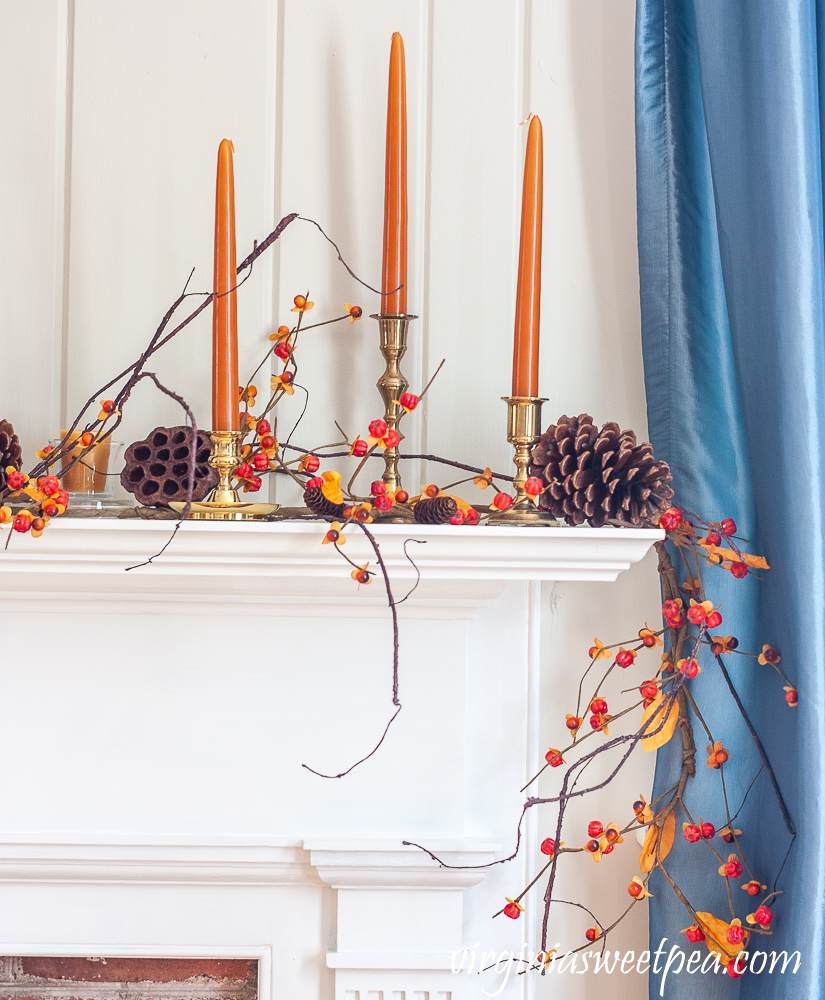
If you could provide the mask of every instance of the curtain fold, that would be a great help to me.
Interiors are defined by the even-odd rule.
[[[762,882],[786,892],[773,901],[773,934],[752,943],[752,950],[801,952],[799,971],[747,973],[736,986],[728,976],[669,975],[665,997],[749,997],[810,999],[825,995],[825,668],[825,600],[823,494],[825,447],[825,248],[823,244],[822,110],[825,104],[825,0],[637,0],[636,66],[638,214],[643,346],[650,432],[656,455],[671,463],[677,502],[711,520],[733,516],[752,551],[765,555],[772,567],[762,582],[707,570],[712,595],[722,602],[723,634],[736,634],[742,649],[759,651],[765,642],[781,650],[783,668],[799,689],[799,708],[789,708],[776,672],[743,655],[724,657],[734,684],[766,748],[799,835],[783,867],[790,838],[764,768],[737,818],[747,859]],[[731,810],[736,812],[761,758],[712,656],[692,688],[709,730],[732,750],[725,781]],[[677,844],[667,867],[695,908],[728,918],[725,883],[705,845]],[[692,920],[660,874],[651,885],[651,949],[692,948],[678,932]],[[698,773],[688,790],[688,808],[721,828],[725,812],[718,773],[704,766],[705,733],[695,718]],[[655,795],[671,786],[682,752],[674,741],[658,754]],[[737,913],[744,920],[754,900],[732,883]],[[651,975],[650,996],[660,996],[661,976]]]

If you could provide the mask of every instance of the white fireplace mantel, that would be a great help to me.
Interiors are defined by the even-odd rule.
[[[383,579],[358,587],[316,521],[251,524],[186,523],[153,565],[125,571],[161,550],[174,526],[171,522],[67,519],[53,522],[39,540],[14,534],[0,557],[0,629],[4,639],[4,723],[0,733],[0,881],[0,941],[7,954],[200,954],[272,955],[265,965],[272,1000],[386,999],[470,1000],[499,985],[450,973],[451,952],[480,941],[483,951],[521,950],[528,923],[489,919],[511,891],[535,875],[537,829],[528,813],[523,850],[508,866],[444,868],[402,841],[422,844],[452,865],[484,866],[511,851],[522,800],[518,790],[538,766],[539,582],[549,580],[609,581],[644,556],[661,532],[631,529],[442,527],[371,525],[398,600],[421,581],[399,610],[399,714],[378,751],[344,779],[321,779],[301,765],[334,775],[370,753],[391,716],[392,630]],[[355,563],[376,562],[369,540],[353,526],[344,551]],[[512,977],[501,997],[525,997],[529,977]]]

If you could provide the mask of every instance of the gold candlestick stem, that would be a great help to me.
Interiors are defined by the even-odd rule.
[[[545,399],[537,397],[515,396],[502,398],[508,405],[507,428],[507,441],[515,446],[514,463],[517,469],[513,482],[516,495],[513,504],[505,511],[491,514],[488,519],[489,525],[530,526],[543,526],[559,524],[548,512],[538,510],[523,488],[528,476],[532,450],[540,439],[541,407]]]
[[[400,405],[400,398],[407,390],[409,383],[400,370],[400,362],[407,349],[407,334],[410,321],[418,317],[405,313],[404,315],[373,315],[379,326],[381,352],[386,362],[386,370],[376,384],[385,403],[385,419],[388,429],[397,431],[402,441],[404,436],[398,429],[398,423],[404,411]],[[401,478],[398,468],[398,446],[384,450],[385,471],[382,477],[388,491],[394,492],[401,488]]]
[[[241,448],[244,431],[211,431],[212,448],[208,464],[218,472],[219,482],[204,501],[192,503],[187,518],[195,520],[262,520],[279,508],[278,504],[248,503],[241,500],[236,489],[232,485],[232,475],[242,463]],[[169,505],[180,514],[185,508],[185,502],[174,502]]]

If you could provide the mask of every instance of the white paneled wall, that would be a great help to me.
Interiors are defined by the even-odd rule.
[[[583,410],[646,433],[636,261],[633,107],[634,0],[86,0],[0,0],[0,96],[5,139],[0,146],[0,289],[4,303],[0,359],[0,410],[19,430],[28,460],[94,390],[135,359],[194,267],[191,290],[208,290],[211,278],[215,156],[222,136],[234,141],[239,257],[270,232],[279,217],[294,210],[323,224],[356,272],[374,286],[380,281],[384,119],[390,35],[400,29],[406,45],[409,119],[410,235],[409,309],[418,314],[404,368],[415,390],[443,357],[448,360],[422,412],[406,422],[409,447],[506,470],[510,459],[500,398],[509,392],[523,130],[517,126],[533,110],[544,119],[545,193],[541,388],[548,418]],[[367,315],[378,310],[378,297],[355,284],[315,228],[297,221],[259,263],[239,295],[241,373],[252,369],[267,346],[266,335],[288,318],[293,294],[311,289],[318,318],[334,315],[346,301],[361,303],[365,319],[320,330],[303,342],[301,378],[312,400],[294,440],[307,446],[335,440],[335,418],[354,436],[379,412],[377,329]],[[565,710],[557,692],[603,625],[608,585],[559,585],[544,609],[549,629],[569,656],[546,655],[541,733],[558,742]],[[206,313],[159,355],[151,370],[190,401],[201,425],[209,424],[210,318]],[[612,625],[623,634],[655,616],[658,583],[649,564],[622,576]],[[126,443],[181,415],[144,382],[135,393],[122,425]],[[637,763],[629,795],[649,786],[651,761]],[[637,978],[612,985],[623,996],[643,996],[646,987]],[[283,421],[295,420],[304,404],[300,391],[284,408]],[[567,995],[587,995],[589,977],[576,977]],[[645,931],[641,919],[628,933],[640,949]],[[282,503],[298,499],[288,486],[278,490]],[[609,903],[620,905],[624,879]]]

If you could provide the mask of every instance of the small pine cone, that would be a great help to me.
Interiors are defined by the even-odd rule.
[[[590,415],[582,414],[577,417],[562,416],[556,424],[548,427],[533,451],[530,474],[541,478],[549,485],[539,499],[539,506],[571,525],[582,524],[586,519],[593,527],[600,527],[609,521],[638,526],[668,507],[674,491],[667,485],[672,479],[668,464],[654,460],[652,447],[649,443],[638,444],[633,431],[621,431],[617,423],[606,423],[598,431]]]
[[[6,469],[10,466],[19,472],[22,466],[22,453],[18,438],[11,423],[3,418],[0,422],[0,490],[5,489],[7,485],[7,478]]]
[[[335,518],[339,518],[343,517],[344,503],[338,504],[334,503],[327,498],[319,487],[312,487],[305,490],[303,495],[305,504],[314,514],[325,517]]]
[[[459,508],[455,499],[450,496],[443,495],[429,498],[424,498],[416,502],[414,506],[414,515],[416,523],[429,524],[448,524]]]

